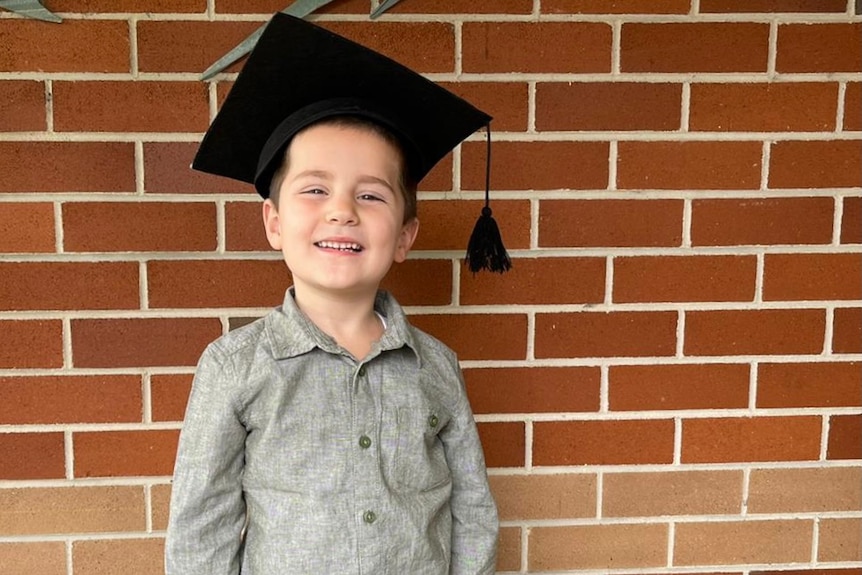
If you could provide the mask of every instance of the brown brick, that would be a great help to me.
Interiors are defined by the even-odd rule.
[[[105,423],[140,422],[142,418],[142,393],[140,376],[126,375],[94,375],[90,376],[14,376],[0,377],[0,425],[11,425],[77,423]]]
[[[55,81],[53,87],[54,128],[59,132],[82,131],[105,132],[202,132],[207,129],[209,116],[207,85],[201,82],[115,81],[83,81],[67,82]]]
[[[748,509],[749,513],[771,513],[778,514],[794,512],[819,512],[858,511],[862,505],[862,467],[833,468],[776,469],[756,469],[751,471],[749,488]]]
[[[552,465],[625,465],[671,463],[673,458],[674,425],[672,420],[628,420],[624,421],[577,421],[535,422],[533,428],[533,465],[539,466]]]
[[[130,71],[129,22],[121,20],[84,20],[68,19],[61,25],[50,25],[31,19],[11,19],[4,21],[0,38],[0,72],[36,72],[43,73],[66,72],[121,73]]]
[[[10,320],[0,320],[0,368],[40,368],[61,367],[63,362],[62,323],[58,320],[28,320],[24,321]]]
[[[838,518],[834,519],[828,518],[822,518],[819,522],[818,560],[825,562],[854,561],[862,561],[862,518]],[[825,575],[841,575],[841,570],[830,571]],[[858,575],[858,570],[854,571],[849,569],[844,575]]]
[[[131,367],[154,366],[194,366],[207,344],[219,337],[222,332],[221,322],[214,318],[138,318],[134,319],[72,319],[72,353],[75,367]]]
[[[536,89],[536,129],[543,131],[566,130],[591,130],[604,131],[627,130],[646,130],[667,131],[680,129],[682,85],[675,84],[623,82],[611,83],[570,83],[538,83]]]
[[[17,263],[0,263],[0,277],[4,277],[4,282],[0,283],[0,310],[67,310],[90,309],[134,309],[140,307],[138,269],[137,263],[131,262],[21,262]]]
[[[683,202],[678,200],[542,200],[539,207],[539,235],[538,242],[540,247],[679,247],[682,241]]]
[[[192,170],[190,166],[198,146],[196,143],[176,143],[155,142],[144,144],[144,186],[147,193],[185,194],[256,193],[253,187],[249,184]]]
[[[862,83],[858,82],[848,82],[846,86],[844,105],[844,114],[843,129],[849,131],[858,131],[862,130]]]
[[[65,477],[64,437],[62,433],[0,433],[0,452],[3,456],[0,460],[0,480],[53,479]]]
[[[49,203],[2,203],[0,207],[0,253],[49,253],[55,251],[55,227],[53,205]]]
[[[529,532],[528,559],[530,571],[589,570],[631,568],[657,568],[667,565],[668,527],[663,524],[629,525],[608,525],[541,527],[532,527]]]
[[[464,370],[468,395],[474,413],[544,413],[567,412],[597,412],[600,406],[600,373],[597,367],[530,367],[526,368],[477,368]]]
[[[450,260],[429,260],[411,259],[404,262],[394,264],[381,284],[381,288],[388,290],[393,294],[401,305],[406,306],[433,305],[449,305],[452,300],[452,264]]]
[[[862,186],[862,173],[857,169],[862,163],[862,140],[843,140],[841,141],[790,141],[776,142],[772,144],[769,171],[769,187],[774,189],[789,188],[809,188],[858,187]]]
[[[682,463],[710,463],[817,460],[819,456],[821,435],[821,418],[813,416],[790,416],[784,417],[728,418],[684,419],[682,431]]]
[[[455,350],[461,360],[525,359],[527,340],[527,317],[521,314],[460,314],[458,315],[412,315],[410,319],[412,324],[436,337]],[[493,337],[481,338],[476,337],[478,326],[486,333],[493,334]]]
[[[449,200],[434,200],[432,201],[420,201],[418,207],[418,215],[420,222],[420,230],[413,251],[434,250],[456,250],[464,254],[471,234],[485,202],[479,201]],[[527,249],[530,244],[530,206],[527,200],[494,200],[491,204],[494,219],[497,223],[505,245],[509,249]]]
[[[862,459],[862,443],[860,439],[862,435],[862,416],[856,415],[831,415],[829,422],[829,433],[827,451],[827,459],[831,460],[850,459]]]
[[[496,569],[498,571],[519,571],[521,568],[521,529],[517,527],[501,527],[499,533]]]
[[[675,364],[677,365],[611,366],[609,372],[609,407],[613,411],[671,410],[688,409],[740,409],[748,406],[750,370],[748,364]]]
[[[501,422],[497,423],[481,423],[477,425],[484,452],[485,460],[487,467],[523,467],[525,463],[525,447],[526,443],[524,426],[523,422]]]
[[[732,470],[718,471],[647,472],[635,473],[606,473],[603,482],[602,517],[647,517],[673,515],[697,515],[740,514],[742,506],[743,475],[741,471]]]
[[[606,189],[608,185],[608,144],[604,142],[533,141],[529,142],[494,142],[493,149],[491,188],[495,190],[547,190],[570,189]],[[462,190],[485,190],[486,142],[465,142],[462,146]],[[555,158],[552,163],[547,158]]]
[[[769,25],[764,23],[732,22],[675,23],[624,23],[622,27],[620,64],[622,72],[767,72]]]
[[[617,186],[621,189],[756,189],[760,186],[762,146],[759,142],[620,142],[618,148],[618,164]]]
[[[788,363],[762,364],[758,365],[757,408],[823,407],[855,407],[862,406],[862,387],[859,382],[862,377],[862,365],[858,362],[831,362],[827,363]]]
[[[670,356],[674,354],[676,345],[677,314],[673,312],[580,312],[576,313],[544,313],[536,315],[535,338],[535,354],[537,358]]]
[[[821,569],[816,568],[810,569],[788,570],[780,569],[782,570],[759,571],[751,571],[749,575],[860,575],[859,569],[833,569],[829,567],[825,567]]]
[[[203,13],[206,8],[206,0],[66,0],[63,4],[62,12],[99,13],[142,13]]]
[[[690,256],[682,257],[646,256],[614,258],[613,268],[613,301],[620,303],[643,302],[693,302],[716,301],[754,301],[755,289],[756,260],[754,256]]]
[[[227,251],[272,251],[266,237],[261,212],[261,202],[254,201],[252,202],[225,202],[225,244]]]
[[[691,237],[693,245],[770,245],[793,244],[827,244],[831,243],[834,206],[832,198],[824,197],[806,198],[719,199],[693,200],[692,205]]]
[[[604,300],[605,280],[605,258],[526,258],[514,260],[512,269],[502,278],[495,274],[479,274],[461,273],[461,305],[500,304],[545,304],[600,303]]]
[[[813,522],[809,520],[771,520],[767,521],[746,521],[695,523],[680,523],[676,525],[673,561],[674,565],[795,563],[810,561],[813,532]]]
[[[862,197],[854,196],[844,197],[843,204],[843,209],[840,233],[840,242],[843,244],[858,244],[862,243]]]
[[[47,127],[46,115],[45,86],[43,82],[35,81],[20,81],[8,80],[0,83],[0,132],[13,132],[44,131]]]
[[[609,3],[605,0],[543,0],[541,4],[542,13],[567,14],[571,13],[582,14],[687,14],[690,10],[692,0],[619,0]]]
[[[0,171],[4,176],[0,181],[0,193],[6,192],[19,193],[25,192],[66,193],[93,192],[130,192],[135,190],[134,144],[123,142],[0,142]]]
[[[444,82],[439,84],[493,116],[492,131],[523,131],[527,130],[528,106],[528,86],[526,82]]]
[[[179,261],[153,261],[148,264],[149,303],[151,308],[208,308],[231,307],[274,307],[282,302],[290,277],[283,261],[273,260],[256,261],[252,260],[183,260]]]
[[[138,64],[141,72],[194,72],[201,73],[227,53],[260,26],[263,22],[234,22],[218,21],[213,22],[193,21],[142,21],[137,22],[137,36]],[[225,72],[237,72],[241,67],[243,61],[227,68]]]
[[[81,432],[73,434],[74,456],[74,477],[146,476],[172,474],[179,432],[175,430],[148,430],[146,431],[119,431]]]
[[[859,72],[862,67],[862,23],[788,24],[779,25],[777,49],[776,70],[783,73],[820,72]]]
[[[269,14],[283,9],[285,6],[283,0],[259,0],[251,4],[244,0],[219,0],[216,7],[217,12],[223,14],[237,14],[254,13]],[[339,0],[329,3],[316,10],[315,14],[358,14],[367,15],[369,11],[368,1],[364,0]],[[439,2],[439,4],[450,4],[447,2]]]
[[[700,0],[700,13],[765,13],[788,12],[792,13],[807,12],[817,13],[826,12],[841,13],[846,11],[846,0]]]
[[[40,535],[74,533],[113,533],[127,531],[143,531],[145,527],[145,508],[142,486],[77,486],[73,487],[27,488],[0,489],[0,535]]]
[[[533,3],[529,0],[487,0],[481,3],[476,3],[471,0],[414,0],[410,2],[397,4],[386,13],[398,14],[402,13],[407,14],[528,14],[532,11]],[[364,5],[364,12],[368,11],[368,7]]]
[[[611,71],[612,30],[608,24],[595,22],[464,22],[462,30],[462,66],[464,72],[473,73],[515,72],[536,73],[598,73]]]
[[[152,417],[153,421],[182,421],[191,389],[193,376],[189,374],[153,374],[151,378],[150,387],[151,391]]]
[[[597,512],[596,500],[597,480],[595,474],[571,474],[543,475],[490,476],[490,484],[498,507],[501,520],[506,521],[538,519],[542,520],[595,517]]]
[[[862,256],[858,252],[844,254],[769,254],[765,256],[763,295],[765,300],[862,300],[862,284],[859,280],[862,275]]]
[[[832,350],[836,353],[862,353],[862,308],[837,308],[834,312],[833,335]]]
[[[690,356],[796,354],[817,354],[822,352],[825,334],[825,315],[822,310],[808,309],[763,309],[759,310],[695,311],[686,313],[684,354]]]
[[[724,84],[692,84],[691,89],[690,116],[689,127],[694,131],[748,132],[811,131],[831,131],[835,129],[838,87],[836,83],[823,83],[808,82],[804,83]]]
[[[75,567],[75,575],[108,575],[112,573],[122,573],[126,575],[156,575],[164,573],[164,538],[150,538],[148,539],[132,539],[81,541],[75,541],[72,546],[72,557]]]
[[[169,509],[171,493],[171,484],[158,484],[151,487],[151,497],[152,521],[153,529],[158,531],[167,529],[169,515]]]
[[[0,565],[3,565],[4,575],[31,575],[35,573],[42,575],[67,575],[66,565],[65,544],[61,541],[53,541],[51,542],[22,542],[0,543]]]

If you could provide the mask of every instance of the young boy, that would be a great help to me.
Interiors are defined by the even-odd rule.
[[[462,100],[390,60],[302,20],[279,14],[270,22],[204,140],[195,161],[196,168],[254,183],[262,197],[265,232],[272,247],[281,251],[294,279],[282,306],[252,324],[232,332],[208,346],[199,363],[179,445],[166,546],[167,575],[312,575],[363,574],[402,575],[493,574],[499,521],[489,488],[481,446],[455,355],[440,342],[411,326],[393,297],[377,288],[392,264],[404,261],[417,234],[416,184],[441,157],[490,118]]]

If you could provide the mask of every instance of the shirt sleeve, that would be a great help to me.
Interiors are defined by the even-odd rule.
[[[238,575],[240,571],[241,532],[245,522],[246,509],[242,493],[242,479],[246,430],[239,417],[234,398],[238,385],[232,363],[212,343],[203,354],[197,368],[180,438],[174,474],[165,555],[166,575]]]
[[[466,394],[463,379],[456,361],[455,372],[458,382],[459,400],[451,419],[441,434],[452,479],[452,490],[450,504],[452,516],[452,545],[450,575],[489,575],[495,572],[499,524],[496,506],[488,482],[483,452],[474,418]]]

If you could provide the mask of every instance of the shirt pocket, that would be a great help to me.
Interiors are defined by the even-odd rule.
[[[429,407],[406,407],[394,408],[384,411],[383,434],[388,440],[384,441],[385,450],[383,454],[384,470],[387,480],[391,487],[406,491],[428,491],[449,483],[450,479],[450,472],[442,442],[438,436],[448,421],[448,417],[433,405]]]

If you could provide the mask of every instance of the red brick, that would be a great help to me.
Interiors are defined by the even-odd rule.
[[[772,143],[769,170],[769,187],[774,189],[787,188],[813,188],[858,187],[862,186],[862,171],[857,169],[862,163],[862,140],[846,140],[842,141],[788,141]]]
[[[579,421],[535,422],[533,426],[533,466],[557,465],[618,465],[671,463],[673,459],[674,425],[673,420],[633,420],[629,421]]]
[[[683,202],[679,200],[542,200],[539,207],[539,231],[538,242],[540,247],[679,247],[682,241]]]
[[[140,422],[142,418],[142,393],[140,376],[124,375],[94,375],[90,376],[16,376],[0,377],[0,425]]]
[[[760,187],[762,146],[760,142],[620,142],[618,148],[618,164],[617,186],[621,189],[755,189]]]
[[[524,258],[514,260],[512,269],[502,277],[496,274],[472,274],[465,271],[461,276],[461,305],[502,304],[549,304],[600,303],[604,300],[605,282],[605,258]]]
[[[767,72],[769,25],[765,23],[731,22],[680,23],[624,23],[622,27],[620,64],[622,72],[669,72],[673,73],[702,72]]]
[[[699,409],[739,409],[748,407],[749,385],[749,366],[745,364],[707,364],[703,365],[675,364],[676,365],[611,366],[609,373],[609,406],[612,411],[629,411]]]
[[[676,342],[677,316],[676,312],[580,312],[576,313],[544,313],[536,315],[535,336],[535,354],[537,358],[670,356],[674,354]]]
[[[63,433],[0,433],[0,452],[3,456],[0,460],[0,480],[53,479],[65,477],[65,464],[64,437]]]
[[[568,412],[597,412],[600,405],[600,373],[598,368],[590,367],[529,367],[525,368],[484,368],[466,369],[464,373],[469,399],[474,413],[545,413]]]
[[[862,255],[855,253],[845,254],[769,254],[765,255],[763,295],[765,300],[854,300],[862,299],[862,284],[859,280],[862,275]]]
[[[0,286],[0,310],[67,310],[90,309],[131,309],[140,307],[138,265],[134,262],[102,262],[98,263],[76,262],[24,262],[20,263],[0,263],[0,276],[5,278]]]
[[[411,0],[410,2],[400,3],[390,9],[387,13],[398,14],[495,14],[528,14],[532,12],[533,6],[532,0],[486,0],[480,3],[469,0]]]
[[[709,245],[727,246],[740,245],[831,244],[834,207],[833,198],[823,197],[805,198],[714,199],[692,201],[691,243],[696,246]]]
[[[55,251],[55,227],[53,205],[49,203],[2,203],[0,207],[0,253],[47,253]]]
[[[266,238],[261,212],[261,203],[257,201],[251,202],[225,202],[225,243],[227,251],[268,251],[272,250]]]
[[[113,252],[214,251],[217,246],[216,215],[215,204],[207,202],[181,203],[177,202],[71,202],[63,204],[64,240],[64,252]]]
[[[862,435],[862,415],[831,415],[829,422],[827,453],[827,460],[862,459],[862,443],[860,439]]]
[[[35,72],[44,73],[67,72],[121,73],[130,71],[130,56],[129,23],[123,20],[85,20],[67,19],[60,25],[53,25],[29,19],[10,19],[3,22],[0,40],[0,72]]]
[[[252,185],[227,178],[212,175],[193,170],[190,166],[198,147],[197,143],[154,143],[144,143],[144,186],[147,193],[217,194],[224,193],[245,193],[256,194]]]
[[[44,83],[36,81],[8,81],[0,82],[0,132],[11,132],[44,131],[47,127],[46,114],[45,87]]]
[[[218,0],[216,7],[217,13],[226,14],[235,14],[256,13],[268,15],[281,10],[286,6],[282,0],[260,0],[250,3],[245,0]],[[370,12],[367,0],[334,0],[317,10],[314,14],[359,14],[366,15]]]
[[[724,84],[695,84],[691,85],[690,116],[689,126],[692,131],[749,132],[810,131],[833,131],[835,127],[838,87],[836,83],[823,83],[808,82],[804,83]]]
[[[578,131],[589,130],[605,131],[626,130],[648,130],[667,131],[680,129],[682,85],[675,84],[623,82],[611,83],[570,83],[538,83],[536,89],[536,129],[543,131],[566,130]]]
[[[862,197],[854,196],[849,196],[844,198],[840,234],[840,242],[843,244],[858,244],[862,243]]]
[[[153,421],[183,421],[185,411],[192,385],[193,376],[189,374],[153,374],[150,383],[152,417]]]
[[[613,268],[613,301],[618,303],[651,302],[753,301],[755,288],[756,260],[755,256],[687,256],[683,257],[645,256],[615,258]]]
[[[219,337],[222,332],[221,322],[215,318],[137,318],[133,319],[73,319],[71,323],[73,360],[75,367],[134,367],[157,366],[194,366],[207,344]]]
[[[61,7],[56,8],[63,12],[76,12],[89,14],[96,13],[203,13],[206,9],[206,0],[64,0]],[[49,5],[56,2],[48,2]]]
[[[412,324],[438,338],[455,351],[461,360],[484,360],[525,359],[527,343],[527,317],[521,314],[460,314],[456,315],[413,315],[409,318]],[[479,325],[484,333],[493,334],[493,337],[476,337]]]
[[[836,353],[862,353],[862,308],[838,308],[834,311],[833,334],[832,351]]]
[[[862,387],[860,383],[862,364],[855,362],[831,363],[788,363],[762,364],[758,365],[757,390],[757,408],[853,407],[862,406]]]
[[[479,423],[477,427],[482,444],[487,467],[523,467],[525,463],[525,431],[523,422],[501,422],[499,423]]]
[[[604,142],[567,142],[563,141],[503,142],[493,143],[491,180],[491,190],[546,190],[569,189],[606,189],[608,185],[608,144]],[[486,169],[486,142],[468,142],[462,145],[462,190],[484,190]],[[548,158],[555,158],[549,163]]]
[[[862,23],[841,23],[799,24],[783,24],[778,27],[776,70],[781,73],[822,72],[859,72],[862,65]]]
[[[464,254],[466,250],[470,236],[484,205],[484,201],[446,200],[419,201],[418,208],[418,215],[420,222],[420,230],[412,251],[435,250],[454,250]],[[505,245],[509,250],[530,248],[530,205],[528,200],[501,200],[492,198],[491,207]]]
[[[148,430],[146,431],[117,431],[81,432],[73,434],[74,458],[74,477],[160,476],[172,475],[179,430]]]
[[[381,287],[391,292],[401,305],[408,306],[433,305],[449,305],[452,300],[452,264],[450,260],[429,260],[411,259],[401,263],[394,264],[382,282]]]
[[[862,130],[862,83],[856,82],[848,82],[846,86],[844,105],[844,116],[843,129],[849,131],[858,131]]]
[[[598,73],[611,71],[612,28],[606,23],[591,22],[464,22],[462,30],[462,69],[468,73],[509,73],[513,72],[536,73]]]
[[[526,82],[458,82],[452,83],[442,82],[441,85],[484,111],[493,117],[492,131],[523,131],[527,130],[528,106],[528,86]]]
[[[77,193],[82,192],[130,192],[135,190],[134,144],[123,142],[0,142],[0,171],[4,176],[0,181],[0,193],[45,192]]]
[[[63,366],[62,323],[58,320],[29,320],[25,321],[7,320],[0,320],[0,368],[46,368]]]
[[[688,14],[691,7],[691,0],[616,0],[610,3],[605,0],[543,0],[541,4],[542,13],[565,14],[573,13],[580,14]]]
[[[184,260],[180,261],[153,261],[148,264],[149,305],[153,308],[208,308],[231,307],[274,307],[282,302],[285,290],[290,284],[290,277],[283,261],[275,260],[258,261],[236,260],[203,260],[193,261]]]
[[[682,463],[711,463],[818,460],[821,436],[821,417],[791,416],[787,417],[726,418],[684,420],[682,430]]]
[[[207,85],[201,82],[113,81],[83,81],[67,82],[55,81],[53,87],[54,128],[59,132],[80,131],[103,132],[204,132],[209,124],[208,93]]]
[[[796,13],[803,12],[822,13],[826,12],[841,13],[846,11],[846,0],[700,0],[700,13],[768,13],[785,12]]]
[[[139,71],[144,72],[192,72],[201,73],[223,56],[264,23],[260,22],[194,21],[142,21],[137,22],[137,42]],[[237,72],[241,67],[244,59],[239,63],[226,68],[225,72]]]
[[[819,354],[823,350],[825,330],[825,314],[822,310],[806,309],[763,309],[757,310],[699,311],[686,312],[684,354],[690,356],[796,354]]]

